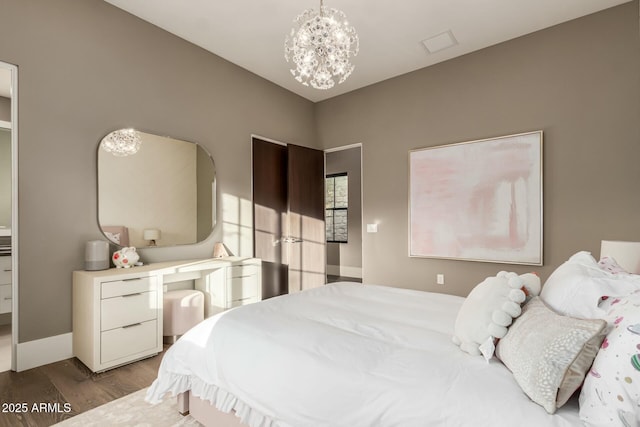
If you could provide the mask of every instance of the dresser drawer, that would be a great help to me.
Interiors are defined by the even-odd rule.
[[[144,352],[154,350],[158,344],[157,339],[157,320],[153,320],[126,327],[109,330],[101,333],[101,345],[100,347],[101,363],[106,363],[110,361],[122,358]]]
[[[138,293],[143,292],[156,290],[156,277],[142,277],[140,278],[130,279],[115,281],[103,282],[101,285],[101,297],[103,299],[112,297]]]
[[[258,286],[257,274],[252,276],[238,277],[228,279],[228,302],[236,301],[245,299],[249,297],[257,297],[258,293],[257,285]]]
[[[101,300],[101,330],[104,331],[146,321],[154,319],[157,319],[158,307],[157,296],[156,292],[144,292],[136,294],[130,294]]]
[[[228,271],[227,276],[229,278],[238,278],[250,276],[257,275],[258,271],[258,267],[255,265],[243,265],[239,266],[234,266],[228,267]]]
[[[0,256],[0,285],[11,284],[12,280],[12,275],[11,268],[12,270],[11,260],[11,256]]]
[[[4,313],[8,313],[12,311],[12,287],[10,283],[6,285],[0,285],[0,314]]]

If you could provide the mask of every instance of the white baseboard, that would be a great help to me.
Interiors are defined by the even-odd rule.
[[[59,335],[17,344],[17,360],[16,369],[18,372],[55,362],[73,357],[72,340],[72,333],[67,333]]]
[[[327,274],[330,275],[347,277],[354,278],[362,278],[362,268],[358,267],[347,266],[339,265],[327,265]]]

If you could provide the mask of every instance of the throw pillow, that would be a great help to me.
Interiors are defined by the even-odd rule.
[[[579,252],[555,270],[544,284],[540,296],[545,303],[558,313],[568,316],[580,318],[604,318],[605,312],[597,306],[602,296],[621,295],[627,295],[636,290],[640,289],[640,275],[616,274],[603,270],[589,252]]]
[[[516,381],[531,400],[542,406],[551,415],[568,400],[581,384],[594,359],[604,336],[606,322],[598,319],[578,319],[559,315],[551,310],[537,297],[526,304],[520,317],[514,321],[507,334],[497,345],[496,355],[513,374]]]
[[[530,273],[519,276],[515,273],[500,272],[497,276],[487,278],[473,289],[465,300],[457,316],[454,328],[453,342],[458,345],[464,351],[472,355],[478,355],[482,353],[487,360],[493,357],[494,347],[494,339],[502,338],[507,332],[507,327],[512,324],[512,319],[518,317],[521,312],[520,304],[525,301],[527,295],[538,295],[540,291],[540,279],[535,275]]]
[[[600,306],[607,312],[606,318],[612,329],[607,335],[589,373],[586,377],[580,396],[580,418],[589,425],[606,426],[625,426],[640,425],[640,413],[637,406],[640,401],[640,291],[627,296],[607,298]]]

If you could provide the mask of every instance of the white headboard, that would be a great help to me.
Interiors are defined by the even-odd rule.
[[[618,264],[630,273],[640,274],[640,242],[616,241],[609,241],[603,240],[601,243],[601,250],[600,257],[608,256],[615,259]]]

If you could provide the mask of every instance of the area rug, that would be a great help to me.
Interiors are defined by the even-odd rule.
[[[143,400],[147,390],[146,388],[78,415],[54,425],[61,427],[102,427],[123,426],[134,427],[202,426],[189,415],[183,416],[178,413],[176,399],[167,397],[160,404],[151,405]]]

